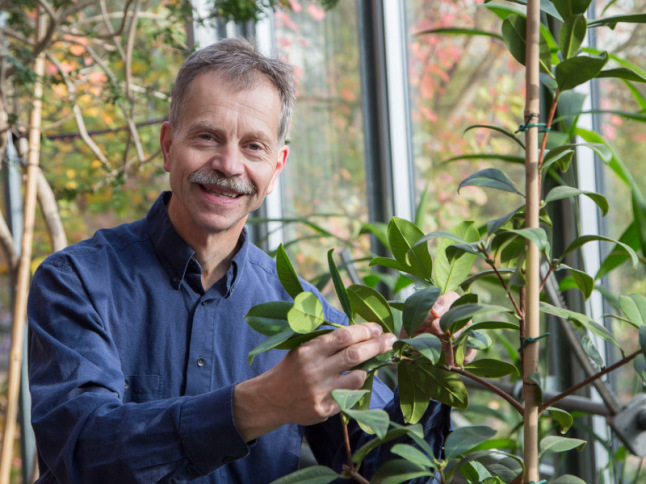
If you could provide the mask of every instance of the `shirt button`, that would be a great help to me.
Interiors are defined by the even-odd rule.
[[[204,366],[206,362],[204,358],[203,357],[199,357],[197,360],[197,365],[198,367],[202,367]]]

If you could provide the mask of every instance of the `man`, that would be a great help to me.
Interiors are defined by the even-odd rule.
[[[331,393],[334,388],[360,389],[366,373],[350,370],[357,364],[390,349],[396,338],[370,323],[343,328],[316,339],[289,353],[273,351],[257,356],[252,365],[247,364],[247,353],[265,338],[247,327],[242,318],[252,306],[263,302],[290,299],[279,283],[274,262],[248,241],[244,225],[249,213],[259,207],[284,167],[290,150],[284,143],[294,100],[294,86],[290,66],[262,56],[247,41],[227,39],[195,53],[186,60],[173,87],[170,120],[162,125],[160,138],[165,170],[169,173],[171,191],[161,195],[143,220],[97,232],[93,238],[48,257],[35,274],[29,301],[29,355],[33,426],[36,433],[41,482],[190,482],[266,483],[297,469],[303,435],[319,461],[340,470],[344,460],[342,429]],[[438,454],[449,427],[449,408],[432,403],[424,421],[427,437]],[[378,381],[371,404],[386,408],[393,417],[402,420],[392,394]],[[388,455],[385,447],[369,458],[361,471],[369,476]],[[343,316],[323,301],[327,319],[343,323]],[[369,438],[353,427],[351,438],[355,446]]]

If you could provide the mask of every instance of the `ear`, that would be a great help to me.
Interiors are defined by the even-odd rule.
[[[164,163],[163,165],[166,172],[171,172],[171,162],[170,151],[173,140],[173,128],[171,124],[167,121],[161,124],[160,137],[160,146],[161,146]]]
[[[280,149],[278,155],[275,171],[270,182],[268,186],[267,193],[268,194],[272,193],[276,181],[279,175],[284,168],[289,154],[289,149],[288,145],[283,145]]]

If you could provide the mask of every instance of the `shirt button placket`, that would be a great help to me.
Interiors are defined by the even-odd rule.
[[[213,308],[214,299],[205,299],[197,302],[193,317],[192,332],[190,340],[190,353],[192,362],[187,369],[186,394],[191,395],[196,395],[211,391],[211,376],[213,352],[214,319]]]

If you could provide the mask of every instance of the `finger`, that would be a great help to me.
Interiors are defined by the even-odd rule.
[[[435,302],[431,310],[432,314],[437,318],[439,318],[445,313],[446,313],[451,306],[456,300],[460,298],[459,294],[453,291],[440,295]]]
[[[366,380],[367,374],[365,371],[359,370],[355,370],[347,372],[341,374],[335,379],[334,386],[337,389],[356,390],[361,388]]]
[[[381,326],[375,323],[363,323],[340,328],[312,340],[306,344],[316,347],[316,351],[320,352],[320,355],[326,357],[331,356],[346,348],[361,342],[366,341],[379,336],[384,332]]]
[[[330,357],[324,363],[325,368],[332,373],[339,374],[346,372],[358,365],[374,357],[390,350],[397,339],[393,334],[387,333],[349,346]]]
[[[465,353],[464,362],[464,364],[468,364],[472,362],[475,358],[477,354],[477,350],[474,348],[468,348]]]

